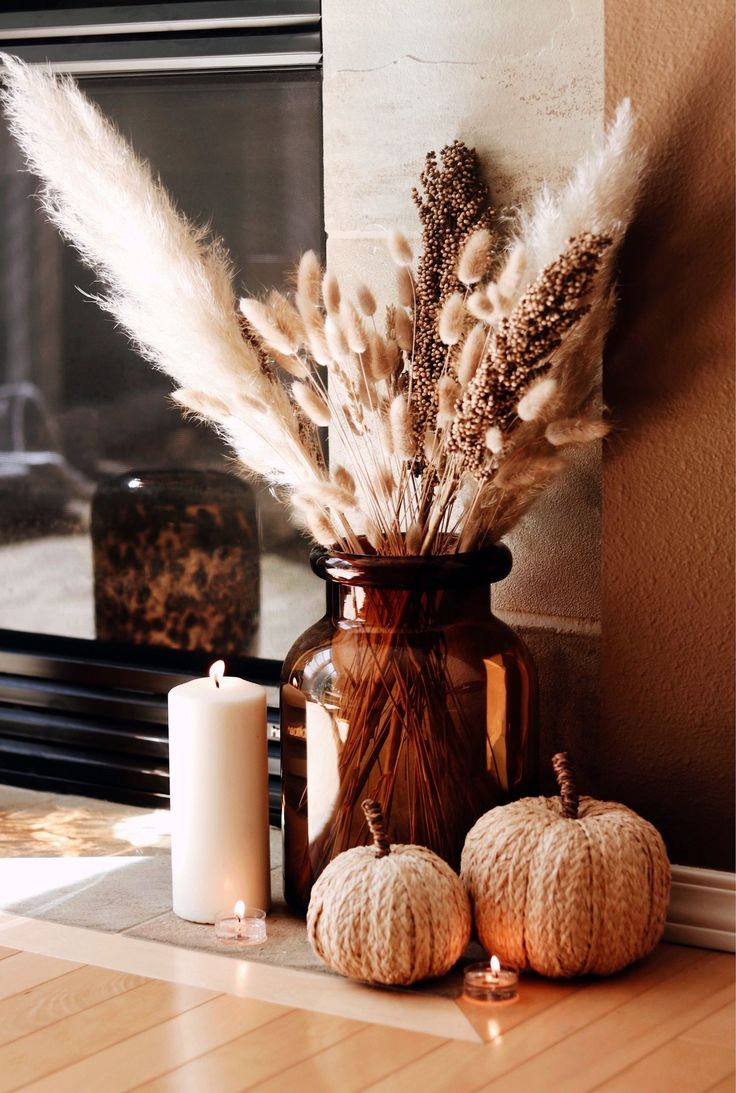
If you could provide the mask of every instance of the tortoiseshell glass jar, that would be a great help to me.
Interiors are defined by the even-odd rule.
[[[313,551],[312,567],[327,583],[328,613],[302,635],[285,657],[281,695],[282,796],[285,896],[293,908],[305,910],[313,883],[331,859],[345,849],[370,841],[361,803],[368,796],[381,802],[392,842],[427,845],[457,869],[465,836],[477,818],[490,808],[531,792],[536,780],[537,730],[537,692],[535,667],[525,646],[510,628],[491,614],[489,586],[509,573],[512,555],[504,545],[496,545],[475,553],[422,557],[389,557]]]
[[[101,483],[93,496],[91,526],[93,545],[96,631],[98,639],[119,642],[168,646],[184,650],[208,651],[223,656],[245,654],[259,626],[260,558],[255,501],[250,487],[240,479],[218,471],[193,469],[154,469],[128,472]]]

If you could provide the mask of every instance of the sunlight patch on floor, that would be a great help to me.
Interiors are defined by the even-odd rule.
[[[0,859],[0,908],[11,909],[22,902],[47,894],[51,894],[75,886],[74,896],[92,886],[111,873],[125,868],[144,859],[140,857],[128,858],[120,856],[86,857],[69,857],[57,858],[33,856],[29,857],[10,857]],[[69,898],[68,893],[60,898]]]
[[[133,847],[166,847],[170,846],[171,818],[169,810],[154,810],[149,813],[125,817],[112,825],[112,837]]]

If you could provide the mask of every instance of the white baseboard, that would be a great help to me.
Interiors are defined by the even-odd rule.
[[[698,947],[732,952],[736,951],[736,874],[685,866],[672,866],[672,888],[664,936],[666,941]]]

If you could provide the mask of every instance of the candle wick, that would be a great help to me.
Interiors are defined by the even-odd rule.
[[[214,678],[215,685],[218,690],[220,686],[219,680],[216,675]]]

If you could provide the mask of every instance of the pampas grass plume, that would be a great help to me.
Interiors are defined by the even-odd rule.
[[[551,377],[545,377],[532,385],[517,405],[517,414],[522,421],[532,421],[540,416],[549,402],[557,392],[557,381]]]
[[[445,301],[440,311],[438,322],[438,330],[441,341],[446,345],[450,346],[454,345],[461,339],[464,327],[466,313],[464,300],[461,292],[453,292]]]
[[[458,280],[466,286],[470,286],[482,280],[487,271],[491,256],[492,241],[490,231],[486,228],[481,228],[471,234],[464,243],[459,256],[457,274]]]
[[[644,163],[628,102],[622,103],[611,126],[557,194],[544,189],[529,213],[519,213],[511,246],[495,280],[486,285],[493,239],[485,227],[466,237],[455,266],[424,268],[415,285],[412,248],[405,234],[393,230],[387,240],[396,271],[400,310],[393,312],[385,339],[375,331],[376,299],[364,284],[356,289],[357,307],[343,299],[338,278],[323,271],[314,251],[304,252],[296,270],[295,306],[280,292],[240,301],[241,320],[232,281],[232,264],[221,242],[180,214],[152,170],[73,82],[5,56],[1,102],[30,169],[40,177],[42,207],[103,284],[97,301],[130,336],[139,352],[175,381],[174,402],[214,424],[247,469],[288,492],[315,540],[324,546],[363,550],[351,527],[361,528],[373,550],[420,554],[442,548],[453,533],[461,550],[492,541],[512,527],[565,464],[562,449],[597,440],[609,431],[594,402],[602,348],[613,310],[614,257],[633,211]],[[512,323],[504,356],[506,323],[526,291],[565,252],[569,238],[593,233],[613,241],[597,270],[590,295],[570,332],[551,303],[540,305],[555,353],[527,344]],[[328,477],[317,430],[334,422],[357,475],[339,464]],[[315,364],[329,370],[332,387],[328,398]],[[425,417],[437,401],[436,430],[425,430]],[[443,300],[449,280],[468,289]],[[443,225],[437,221],[428,237],[442,242]],[[470,204],[456,210],[458,217],[474,213]],[[459,403],[469,412],[455,421]],[[533,342],[534,322],[523,328]]]
[[[388,248],[392,259],[397,266],[410,266],[413,260],[413,252],[408,240],[404,234],[396,229],[392,229],[389,233],[387,238]]]

